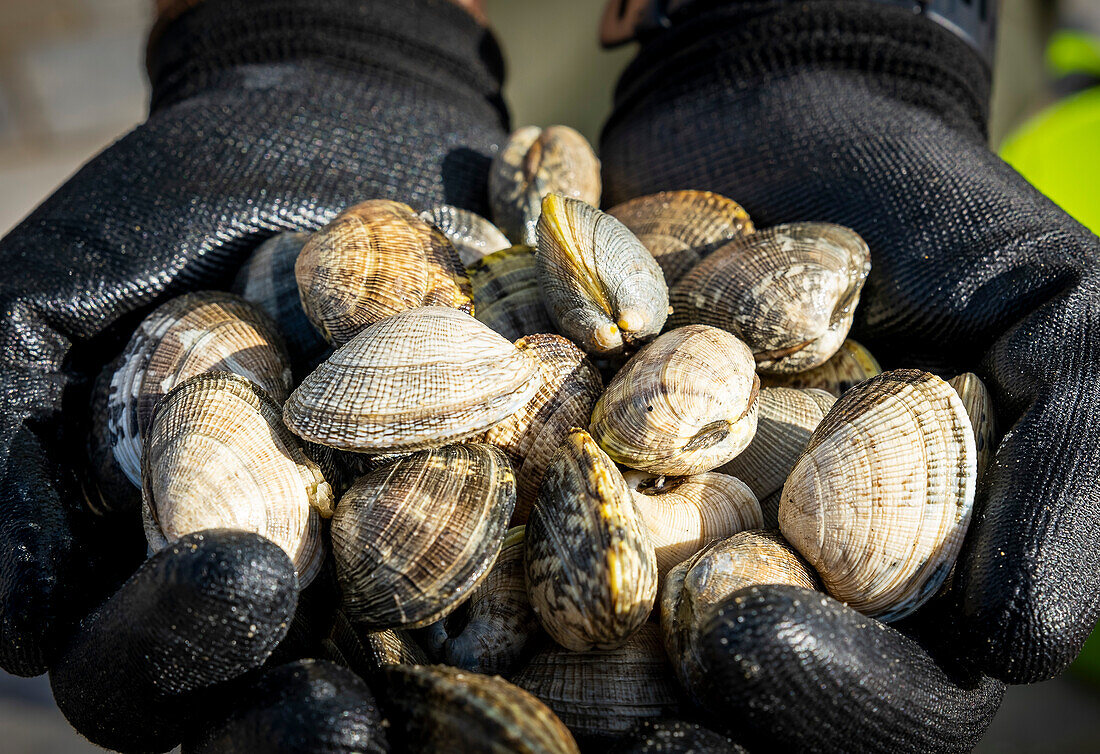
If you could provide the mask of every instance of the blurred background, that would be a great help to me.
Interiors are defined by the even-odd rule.
[[[143,65],[145,36],[152,17],[153,0],[0,0],[0,232],[2,236],[88,158],[143,119],[148,94]],[[633,53],[629,47],[602,53],[594,42],[601,0],[558,0],[552,4],[519,0],[486,0],[490,18],[503,42],[509,73],[506,90],[514,125],[563,123],[576,127],[594,143],[610,103],[614,80]],[[1090,683],[1084,669],[1042,684],[1010,688],[1000,712],[978,752],[1100,752],[1100,675]],[[991,132],[995,147],[1025,124],[1033,131],[1045,125],[1037,114],[1064,92],[1051,71],[1046,44],[1053,22],[1049,6],[1027,0],[1003,0]],[[0,673],[0,752],[45,754],[100,751],[74,733],[56,709],[45,677],[21,680]],[[1076,172],[1093,188],[1100,173],[1081,169],[1081,165],[1100,157],[1100,130],[1094,130]],[[1088,13],[1100,9],[1100,0],[1065,0]]]

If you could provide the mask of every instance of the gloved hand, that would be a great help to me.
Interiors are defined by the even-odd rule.
[[[176,592],[199,594],[195,602],[162,598],[141,574],[80,626],[78,622],[142,562],[145,546],[137,517],[96,519],[86,511],[77,482],[91,381],[153,305],[187,290],[229,286],[238,265],[259,242],[280,230],[317,228],[346,206],[370,198],[395,198],[422,209],[444,201],[486,214],[486,179],[491,153],[504,138],[507,118],[499,95],[503,67],[494,41],[468,14],[445,0],[209,0],[153,32],[148,61],[153,90],[149,120],[94,159],[0,243],[0,561],[0,666],[18,675],[37,675],[50,667],[59,706],[83,733],[102,745],[121,748],[169,748],[186,722],[197,692],[260,666],[286,631],[286,619],[229,575],[233,588],[201,583],[213,566],[187,567],[166,554],[143,570],[163,568],[177,581]],[[261,539],[207,540],[214,563],[270,560]],[[235,637],[236,618],[254,613],[257,635],[223,650],[216,663],[178,649]],[[133,614],[155,614],[163,630],[142,634],[112,606],[121,600]],[[118,700],[134,700],[138,708],[126,710]],[[285,590],[283,573],[272,581]]]
[[[836,601],[792,588],[755,588],[724,604],[728,632],[712,634],[703,651],[725,673],[712,675],[707,703],[714,719],[752,750],[967,751],[977,742],[1000,702],[1003,685],[1049,679],[1069,665],[1100,614],[1100,385],[1100,242],[988,150],[985,135],[990,75],[977,53],[945,28],[906,10],[858,0],[699,0],[672,14],[672,27],[643,42],[640,53],[622,77],[601,143],[606,204],[668,189],[713,189],[742,203],[759,227],[800,220],[832,221],[852,227],[870,243],[873,265],[852,332],[887,368],[917,365],[949,376],[973,370],[988,384],[1005,435],[978,491],[975,513],[951,591],[898,629],[864,618]]]

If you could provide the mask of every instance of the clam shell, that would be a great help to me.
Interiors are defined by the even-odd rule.
[[[375,453],[393,453],[439,446],[479,434],[522,407],[538,390],[542,381],[536,361],[468,315],[446,307],[427,307],[406,311],[372,325],[343,346],[299,385],[286,402],[283,419],[291,430],[306,440],[345,450]]]
[[[302,306],[309,319],[327,340],[337,345],[347,342],[365,327],[399,312],[424,306],[443,306],[470,313],[473,307],[472,290],[458,254],[441,231],[420,219],[408,205],[386,200],[370,200],[346,209],[323,228],[312,235],[297,258],[295,272]]]
[[[468,267],[487,255],[511,247],[511,242],[499,229],[486,219],[471,211],[448,205],[439,205],[431,209],[420,213],[420,218],[433,225],[445,235],[455,248],[463,264]]]
[[[123,472],[114,454],[112,434],[109,430],[111,381],[119,365],[119,359],[115,359],[103,368],[94,383],[91,396],[89,429],[86,441],[86,448],[89,461],[88,474],[83,486],[86,506],[96,515],[105,515],[119,511],[139,511],[141,503],[141,492]]]
[[[997,435],[994,409],[988,389],[978,376],[969,372],[956,376],[947,382],[960,396],[973,427],[976,453],[977,481],[979,483],[993,456],[996,449]]]
[[[510,464],[500,450],[486,445],[469,444],[419,452],[359,479],[340,500],[332,519],[331,536],[338,580],[342,595],[342,609],[350,620],[371,630],[423,627],[443,617],[460,604],[488,574],[502,544],[515,501],[515,481]]]
[[[708,256],[675,285],[671,297],[674,313],[669,323],[673,326],[698,323],[722,327],[740,336],[752,348],[759,370],[780,373],[802,372],[826,362],[838,349],[848,333],[864,282],[870,270],[870,252],[865,242],[855,232],[842,226],[823,223],[795,223],[777,226],[735,239]]]
[[[737,203],[721,195],[708,191],[679,190],[661,192],[632,199],[609,209],[608,214],[614,216],[630,229],[655,258],[661,267],[668,286],[674,285],[703,258],[720,246],[734,238],[754,232],[755,228],[746,211]]]
[[[748,485],[759,500],[766,525],[772,527],[778,527],[778,508],[783,485],[789,473],[805,448],[814,430],[836,400],[831,394],[815,389],[765,388],[760,391],[757,429],[751,443],[735,458],[720,468],[720,472],[737,477]]]
[[[148,431],[143,459],[143,513],[150,550],[158,551],[187,534],[207,529],[238,529],[262,535],[281,547],[294,562],[301,589],[310,583],[319,571],[324,559],[319,509],[331,508],[332,491],[317,466],[303,453],[296,439],[282,425],[279,406],[263,391],[244,377],[226,373],[209,373],[193,377],[175,387],[159,404]]]
[[[726,330],[694,324],[666,333],[640,350],[612,379],[591,415],[591,433],[601,447],[614,461],[636,469],[664,475],[690,475],[709,471],[732,459],[749,444],[757,427],[758,380],[751,353],[745,344]]]
[[[552,457],[526,528],[525,568],[530,601],[546,632],[561,645],[576,651],[620,646],[646,621],[656,597],[657,569],[653,546],[621,473],[584,430],[573,429]]]
[[[626,737],[617,742],[607,754],[748,754],[747,750],[737,744],[731,739],[695,723],[683,720],[665,718],[651,719],[647,718],[633,728]]]
[[[540,214],[544,197],[554,192],[594,205],[599,204],[601,194],[600,163],[590,145],[577,131],[565,126],[551,126],[545,129],[528,126],[514,132],[494,159],[489,173],[489,197],[496,223],[513,242],[534,246],[536,237],[535,226]]]
[[[976,458],[973,431],[963,403],[953,388],[935,375],[917,370],[891,370],[854,387],[839,400],[819,425],[784,486],[778,518],[784,535],[817,570],[830,594],[859,611],[884,621],[897,620],[913,612],[941,587],[956,559],[969,524],[976,483]]]
[[[552,333],[556,330],[543,303],[537,280],[535,252],[529,246],[516,246],[488,255],[468,269],[473,289],[476,318],[509,340],[538,333]]]
[[[428,656],[407,631],[396,629],[377,631],[369,631],[354,625],[343,613],[338,610],[330,638],[348,667],[364,678],[372,680],[377,676],[382,667],[389,665],[420,665],[429,663]]]
[[[146,317],[135,331],[119,359],[119,367],[111,379],[107,423],[108,441],[120,470],[136,486],[141,486],[141,454],[145,433],[156,405],[174,386],[197,374],[220,371],[240,374],[258,385],[277,402],[284,401],[291,387],[291,372],[285,347],[273,321],[258,307],[232,294],[212,291],[184,295],[167,301]]]
[[[537,225],[537,258],[539,282],[547,309],[558,330],[591,354],[619,354],[625,347],[638,345],[659,333],[668,315],[668,289],[660,268],[652,256],[624,225],[614,218],[581,201],[551,194],[544,199]]]
[[[849,338],[843,343],[838,351],[823,364],[807,371],[785,375],[769,374],[760,376],[762,387],[783,387],[801,389],[819,389],[829,393],[838,398],[852,387],[882,372],[881,366],[869,351],[856,341]]]

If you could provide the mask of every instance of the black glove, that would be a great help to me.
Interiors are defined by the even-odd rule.
[[[116,665],[117,675],[139,684],[124,693],[107,683],[84,692],[105,700],[140,697],[163,703],[166,695],[150,688],[143,655],[83,634],[99,624],[74,625],[139,565],[145,553],[139,517],[96,519],[85,510],[74,467],[83,453],[90,382],[152,306],[185,290],[228,287],[239,264],[258,243],[280,230],[317,228],[346,206],[370,198],[394,198],[422,209],[443,201],[486,213],[486,177],[492,153],[505,136],[506,116],[499,94],[503,66],[494,40],[465,13],[446,0],[210,0],[154,33],[148,61],[154,91],[150,119],[93,160],[0,243],[0,505],[0,666],[22,676],[53,670],[59,705],[88,734],[79,700],[65,700],[82,685],[69,666],[75,647],[92,647],[80,661]],[[161,745],[136,719],[111,733],[110,745],[127,747]],[[236,670],[257,666],[267,655],[249,653]],[[190,677],[187,659],[164,673]],[[159,678],[158,689],[174,689],[172,677]],[[186,704],[163,714],[184,716]],[[164,603],[157,610],[183,609]]]
[[[602,144],[606,204],[666,189],[710,189],[741,202],[759,226],[802,220],[832,221],[855,228],[870,244],[873,265],[852,332],[887,368],[916,365],[946,375],[975,370],[990,387],[1004,438],[976,496],[975,512],[952,591],[904,628],[915,640],[812,594],[764,588],[729,604],[709,635],[715,662],[724,657],[731,673],[717,684],[711,705],[717,719],[748,743],[780,748],[854,750],[966,750],[976,743],[999,703],[1002,682],[1019,683],[1049,679],[1071,663],[1100,613],[1100,386],[1100,242],[988,150],[985,135],[990,73],[975,51],[944,28],[907,10],[856,0],[699,0],[672,16],[673,27],[646,41],[620,82]]]

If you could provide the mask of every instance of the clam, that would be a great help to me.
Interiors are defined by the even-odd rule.
[[[621,738],[607,754],[748,754],[746,750],[727,737],[693,722],[669,718],[646,719],[637,724],[622,740]]]
[[[260,387],[277,402],[282,402],[290,391],[291,375],[287,353],[274,322],[256,306],[232,294],[212,291],[188,294],[169,300],[146,317],[135,331],[119,359],[119,366],[111,378],[106,422],[107,440],[121,472],[136,486],[141,486],[141,453],[145,435],[155,406],[175,385],[201,373],[220,371],[241,374]]]
[[[419,452],[360,478],[341,498],[332,519],[331,536],[338,580],[342,595],[342,610],[351,621],[371,630],[423,627],[449,614],[487,575],[502,545],[515,501],[515,483],[511,466],[502,452],[492,446],[469,444]]]
[[[509,340],[538,333],[552,333],[556,330],[543,303],[537,282],[535,253],[530,247],[516,246],[488,255],[469,267],[469,273],[473,289],[476,318]]]
[[[445,664],[476,672],[493,675],[506,675],[523,656],[529,644],[538,635],[539,625],[528,598],[523,565],[524,543],[524,526],[511,529],[505,539],[500,552],[488,576],[471,594],[468,600],[454,613],[430,627],[430,647]]]
[[[463,312],[444,307],[425,307],[400,313],[369,327],[339,349],[298,386],[284,406],[284,420],[290,429],[304,439],[340,449],[378,454],[404,452],[438,446],[477,435],[524,406],[542,384],[537,361]]]
[[[783,387],[803,389],[813,388],[823,390],[838,398],[853,386],[880,373],[882,369],[878,362],[866,348],[854,340],[850,338],[843,342],[840,349],[822,365],[803,372],[782,375],[774,374],[762,375],[761,382],[763,387]]]
[[[959,552],[970,520],[976,481],[976,457],[973,431],[963,402],[953,388],[935,375],[917,370],[896,370],[884,373],[852,388],[836,403],[817,428],[785,483],[779,509],[779,523],[784,535],[816,569],[830,594],[866,615],[888,621],[905,617],[930,598],[943,584]]]
[[[112,444],[112,436],[109,430],[111,381],[120,363],[117,359],[104,366],[93,385],[90,406],[90,425],[86,441],[87,456],[89,461],[88,476],[84,483],[84,496],[87,507],[96,515],[104,515],[118,511],[136,512],[141,506],[141,493],[123,472],[115,456]]]
[[[993,404],[987,388],[978,376],[968,372],[957,376],[948,381],[960,396],[973,427],[976,453],[977,481],[980,481],[991,460],[996,447],[996,425]]]
[[[332,509],[332,492],[317,466],[303,453],[296,440],[282,424],[279,406],[261,389],[241,376],[225,373],[209,373],[193,377],[175,387],[159,404],[147,434],[143,459],[143,512],[148,543],[154,553],[188,534],[207,529],[236,529],[258,533],[281,547],[293,561],[302,588],[309,584],[322,566],[324,555],[318,510]]]
[[[536,235],[535,227],[541,211],[544,197],[552,193],[558,193],[597,206],[601,197],[600,163],[588,142],[577,131],[565,126],[551,126],[545,129],[528,126],[515,131],[494,159],[489,173],[489,197],[496,223],[513,242],[534,246]]]
[[[616,354],[649,340],[660,332],[668,315],[668,290],[661,269],[652,256],[624,225],[614,218],[581,201],[550,193],[544,200],[537,226],[537,258],[539,282],[547,309],[558,330],[590,353],[600,355]]]
[[[578,738],[600,742],[626,733],[641,720],[674,714],[678,707],[676,683],[662,644],[658,627],[653,623],[645,623],[626,643],[615,649],[594,650],[582,653],[568,651],[549,643],[542,647],[514,678],[514,682],[544,702]]]
[[[463,264],[469,266],[486,256],[498,251],[509,248],[511,244],[507,237],[493,224],[476,213],[449,205],[439,205],[419,214],[420,218],[433,225],[445,235],[455,248]]]
[[[610,649],[621,645],[646,621],[656,597],[657,571],[655,552],[627,485],[618,469],[584,430],[573,429],[553,456],[547,469],[525,531],[525,570],[530,601],[546,632],[561,645],[576,652],[594,648]]]
[[[747,213],[739,204],[721,195],[708,191],[679,190],[661,192],[632,199],[609,209],[608,214],[614,216],[633,232],[654,257],[661,267],[668,285],[674,285],[703,258],[720,246],[734,238],[754,232],[754,226]]]
[[[759,370],[784,374],[805,371],[826,362],[839,348],[849,330],[864,281],[870,270],[870,251],[862,238],[849,228],[825,223],[794,223],[774,227],[732,240],[702,261],[674,286],[671,296],[673,310],[670,325],[706,324],[727,329],[742,338],[752,348]]]
[[[309,319],[329,342],[339,345],[347,342],[364,328],[396,313],[424,306],[443,306],[470,313],[473,306],[470,284],[457,252],[442,231],[422,220],[408,205],[388,200],[370,200],[346,209],[323,228],[312,235],[297,258],[295,272],[301,303]]]
[[[831,394],[817,389],[765,388],[760,391],[757,430],[749,446],[735,458],[720,468],[721,472],[735,476],[747,484],[759,500],[766,524],[773,527],[778,526],[778,507],[783,484],[808,442],[812,433],[836,400]]]
[[[332,351],[329,345],[310,321],[302,307],[294,274],[295,264],[299,254],[309,237],[307,232],[284,232],[270,238],[257,247],[239,270],[232,291],[263,309],[274,321],[285,340],[291,363],[296,373],[301,376],[307,374]]]
[[[353,624],[343,613],[338,611],[330,638],[346,665],[362,677],[373,680],[384,666],[397,664],[408,665],[429,664],[428,656],[407,631],[396,629],[369,631]]]
[[[750,349],[730,332],[703,325],[692,325],[668,332],[641,349],[612,379],[591,415],[591,433],[611,459],[635,469],[666,475],[690,475],[709,471],[732,459],[750,443],[757,426],[758,382]]]

